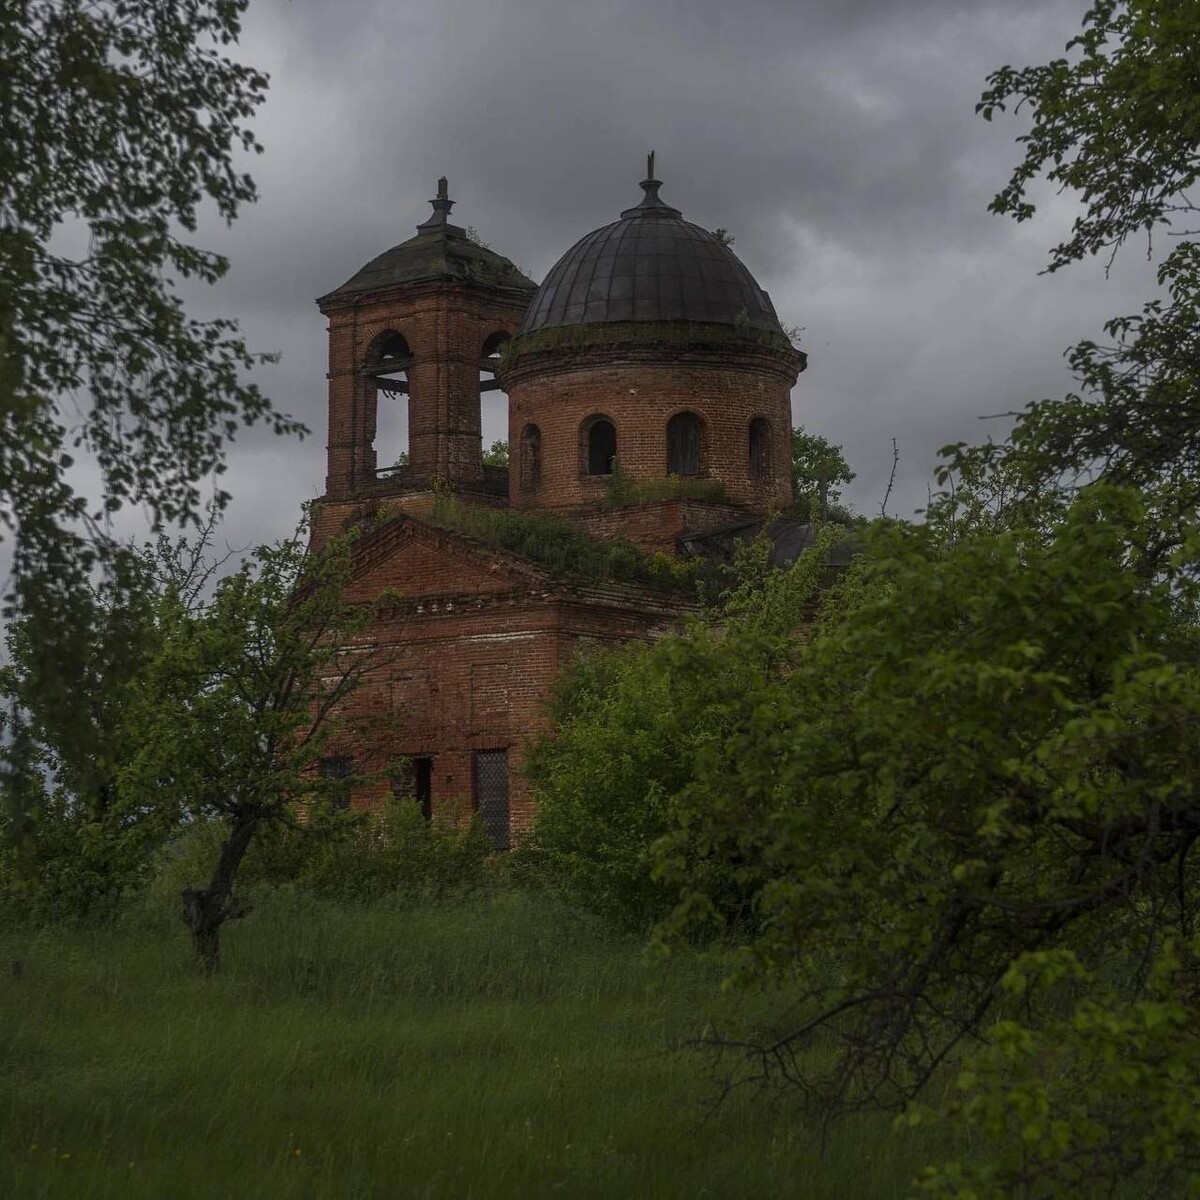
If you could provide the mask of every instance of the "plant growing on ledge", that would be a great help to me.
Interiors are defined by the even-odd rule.
[[[723,504],[727,499],[724,485],[720,480],[702,477],[671,474],[661,479],[634,479],[623,471],[618,460],[614,459],[612,472],[606,488],[605,506],[610,509],[618,509],[670,499],[689,499]]]
[[[601,540],[590,537],[565,520],[546,513],[499,509],[460,503],[451,496],[439,498],[426,520],[537,563],[554,573],[581,578],[636,583],[664,592],[694,594],[696,583],[696,565],[661,555],[650,555],[623,538]]]

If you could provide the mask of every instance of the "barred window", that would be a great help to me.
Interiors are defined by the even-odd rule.
[[[494,848],[507,849],[510,843],[509,828],[509,796],[507,758],[507,750],[494,750],[477,751],[474,756],[474,806],[481,818],[485,832]]]

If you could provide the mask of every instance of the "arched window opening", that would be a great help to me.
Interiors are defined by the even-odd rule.
[[[376,475],[382,478],[402,474],[409,462],[409,372],[412,356],[405,338],[393,329],[379,335],[369,347],[361,374],[368,380],[368,406],[373,401],[374,413],[369,428],[376,454]]]
[[[502,347],[509,339],[509,334],[501,330],[490,335],[480,349],[479,370],[481,442],[485,466],[502,467],[506,464],[508,415],[506,398],[496,377]]]
[[[763,480],[771,478],[773,461],[771,428],[767,419],[759,417],[752,420],[749,426],[749,474],[752,479]]]
[[[667,424],[667,474],[698,476],[701,472],[702,426],[700,419],[695,413],[685,412],[674,415]]]
[[[534,491],[539,485],[541,476],[541,435],[539,427],[535,424],[527,424],[522,432],[520,448],[520,485],[523,491]]]
[[[583,437],[582,441],[583,461],[586,474],[590,476],[603,476],[612,474],[617,453],[616,430],[612,421],[602,415],[593,415],[585,421],[582,428]]]

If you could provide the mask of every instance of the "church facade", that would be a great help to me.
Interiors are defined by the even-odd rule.
[[[366,531],[355,541],[351,599],[391,598],[370,636],[389,653],[358,703],[395,714],[396,740],[388,749],[409,763],[391,782],[356,791],[355,806],[376,804],[389,787],[433,814],[478,811],[494,845],[503,848],[532,817],[531,800],[521,770],[529,740],[547,725],[546,704],[556,679],[588,647],[659,636],[692,609],[688,601],[642,582],[566,574],[437,518],[444,504],[553,515],[594,539],[622,538],[653,554],[686,555],[727,532],[754,529],[791,502],[790,391],[806,361],[783,333],[769,298],[720,236],[688,222],[660,197],[651,161],[641,202],[575,243],[538,285],[452,222],[445,179],[415,236],[381,254],[317,302],[329,328],[328,462],[324,494],[313,507],[313,547],[358,525]],[[509,465],[503,468],[483,461],[481,402],[491,390],[507,393]],[[385,405],[408,405],[407,460],[383,462],[375,440]],[[358,747],[348,743],[324,760],[326,775],[352,775]]]

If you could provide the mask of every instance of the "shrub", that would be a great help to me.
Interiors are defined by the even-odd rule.
[[[366,902],[388,896],[414,901],[434,900],[480,888],[486,880],[484,863],[491,848],[477,820],[464,827],[440,819],[426,820],[412,802],[388,800],[382,807],[359,815],[352,825],[318,843],[300,869],[296,882],[323,897],[347,901]]]

